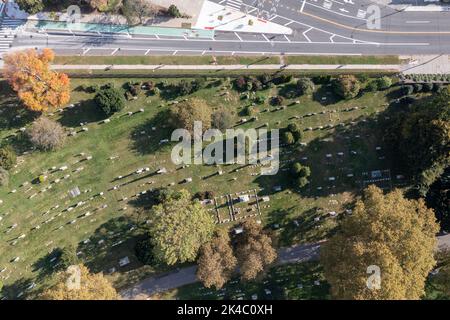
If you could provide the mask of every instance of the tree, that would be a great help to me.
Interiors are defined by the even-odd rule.
[[[68,103],[70,99],[70,81],[67,74],[51,71],[50,64],[54,59],[54,54],[52,50],[48,49],[43,49],[40,53],[33,49],[28,49],[23,51],[19,51],[4,55],[4,67],[3,74],[5,78],[12,87],[12,89],[18,93],[18,97],[27,108],[33,111],[45,111],[50,108],[58,108]]]
[[[437,264],[436,269],[438,272],[437,274],[431,277],[431,284],[434,288],[440,294],[442,299],[450,299],[450,247],[440,248],[441,250],[436,254]]]
[[[277,254],[273,246],[271,237],[263,231],[262,226],[253,220],[248,220],[243,223],[243,232],[238,239],[236,251],[236,255],[242,280],[250,280],[254,279],[263,272],[276,260]]]
[[[16,164],[17,158],[16,154],[14,150],[10,145],[0,148],[0,167],[5,168],[3,169],[9,170]]]
[[[100,109],[108,116],[114,113],[123,109],[125,105],[125,99],[122,93],[117,89],[111,87],[109,88],[104,88],[99,91],[94,98],[95,102]]]
[[[282,140],[284,144],[288,144],[289,145],[294,143],[295,141],[295,139],[292,133],[293,132],[285,131],[282,136]]]
[[[88,0],[87,2],[89,3],[90,7],[101,12],[111,12],[116,10],[122,5],[122,1],[116,0]]]
[[[402,95],[407,96],[408,96],[414,93],[414,87],[411,85],[405,85],[400,88],[400,90]]]
[[[27,134],[31,143],[35,146],[41,149],[46,150],[52,150],[62,146],[64,143],[66,136],[65,132],[63,128],[60,124],[45,117],[41,116],[38,120],[35,121],[31,127],[27,130]]]
[[[202,282],[205,287],[209,288],[213,286],[217,289],[222,288],[225,283],[229,281],[237,265],[237,260],[234,255],[232,247],[231,247],[229,235],[226,231],[219,231],[213,238],[212,240],[206,243],[201,247],[198,262],[197,278]]]
[[[291,169],[292,175],[294,179],[294,183],[298,188],[302,188],[308,184],[309,182],[309,178],[311,174],[311,170],[308,166],[304,166],[298,162],[294,163]]]
[[[194,261],[197,256],[200,246],[209,240],[212,236],[215,226],[213,218],[201,204],[197,201],[191,201],[191,197],[188,191],[182,190],[172,197],[160,204],[152,207],[151,214],[153,221],[150,228],[150,232],[154,248],[153,252],[156,259],[170,265],[186,262]]]
[[[377,79],[377,84],[378,90],[385,90],[391,87],[392,85],[392,78],[391,78],[387,76],[383,76],[383,77]]]
[[[354,98],[359,94],[361,86],[360,87],[360,82],[357,80],[355,76],[351,75],[342,75],[333,81],[333,87],[336,94],[342,98],[346,99],[350,99]]]
[[[403,170],[414,177],[415,183],[417,187],[419,195],[425,196],[429,189],[430,185],[436,181],[450,165],[450,93],[447,89],[435,94],[431,100],[428,98],[418,102],[392,113],[391,117],[384,123],[385,133],[383,138],[391,151],[396,157]]]
[[[168,9],[168,13],[170,16],[174,18],[178,18],[182,17],[182,15],[179,10],[176,6],[172,4],[173,5],[170,5]]]
[[[197,121],[203,122],[202,123],[203,132],[210,128],[211,124],[211,110],[205,101],[197,98],[192,98],[188,100],[174,105],[170,108],[169,117],[169,122],[174,128],[179,129],[177,128],[185,129],[192,133],[194,128],[194,122]]]
[[[44,9],[44,5],[43,0],[15,0],[15,2],[19,7],[22,10],[30,14],[35,14],[40,12]]]
[[[45,290],[40,297],[41,299],[48,300],[115,300],[119,299],[119,296],[108,280],[101,273],[95,274],[91,274],[87,268],[82,264],[70,267],[66,272],[60,272],[57,277],[57,281],[55,285],[49,289]],[[80,277],[78,284],[76,278],[79,273]]]
[[[385,196],[382,190],[372,185],[365,190],[363,198],[357,202],[352,215],[347,217],[343,222],[338,232],[327,241],[321,248],[321,262],[324,267],[324,273],[327,280],[331,285],[331,293],[336,299],[419,299],[424,293],[425,280],[435,264],[434,253],[438,228],[432,210],[426,207],[423,200],[409,200],[405,198],[400,190],[395,190]],[[381,281],[380,286],[369,289],[368,283],[371,279],[368,269],[371,265],[380,268]]]
[[[234,124],[234,117],[231,112],[224,108],[214,112],[212,115],[212,124],[214,128],[221,130],[225,130],[231,128]]]
[[[308,78],[302,78],[297,81],[297,88],[300,94],[303,95],[310,95],[314,92],[315,88],[314,83]]]
[[[146,0],[124,0],[123,2],[122,11],[127,20],[129,24],[135,24],[137,20],[137,23],[144,24],[146,19],[155,17],[159,11],[157,7],[148,1]]]

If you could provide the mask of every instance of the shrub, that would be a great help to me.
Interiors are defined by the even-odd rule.
[[[194,196],[193,199],[197,199],[201,201],[204,200],[208,199],[210,200],[214,199],[215,195],[213,191],[199,191],[201,192],[197,192]]]
[[[64,143],[66,136],[65,132],[62,126],[58,123],[47,118],[42,116],[34,122],[30,128],[26,132],[31,143],[36,147],[43,150],[53,150],[61,147]]]
[[[16,163],[17,159],[16,154],[12,147],[10,145],[0,148],[0,167],[1,167],[7,170],[11,169]]]
[[[405,85],[400,88],[400,90],[402,95],[406,96],[411,95],[414,91],[414,87],[411,85]]]
[[[374,92],[379,90],[379,88],[378,81],[376,80],[372,80],[367,84],[366,89],[368,91]]]
[[[387,76],[383,76],[383,77],[377,79],[378,90],[385,90],[391,87],[392,85],[392,80],[391,78]]]
[[[331,76],[327,75],[319,75],[321,76],[316,76],[312,78],[313,83],[317,85],[325,85],[329,83],[330,83],[331,79],[332,79]]]
[[[310,95],[314,92],[315,88],[314,83],[308,78],[302,78],[297,81],[297,86],[298,90],[301,95]]]
[[[416,83],[414,85],[413,83],[413,88],[415,93],[417,93],[421,92],[423,88],[422,84]]]
[[[177,7],[178,6],[176,6],[172,4],[172,5],[169,6],[168,11],[167,11],[170,16],[174,18],[178,18],[182,17],[182,15]]]
[[[114,88],[102,88],[95,97],[95,102],[102,112],[108,116],[114,113],[123,109],[125,105],[125,100],[123,94],[118,90]]]
[[[301,165],[301,164],[297,162],[298,163],[294,163],[291,169],[292,174],[294,178],[294,185],[298,187],[298,188],[302,188],[308,184],[309,182],[308,178],[310,177],[311,173],[311,171],[309,167]]]
[[[284,98],[283,97],[278,95],[278,96],[273,97],[271,101],[271,104],[275,106],[279,106],[280,105],[284,102]]]
[[[243,76],[239,76],[234,82],[234,84],[235,88],[239,91],[245,91],[247,88],[247,81],[245,77]]]
[[[293,77],[292,75],[287,75],[283,74],[273,79],[272,82],[277,85],[282,84],[288,83],[292,81]]]
[[[225,109],[221,109],[213,113],[212,117],[212,121],[213,127],[220,130],[224,130],[228,129],[232,127],[234,123],[234,118],[230,111],[229,111]]]
[[[204,99],[193,98],[171,106],[169,113],[169,122],[174,129],[178,129],[183,128],[190,131],[192,134],[194,127],[194,121],[201,121],[203,126],[203,130],[206,130],[210,128],[212,116],[210,108]]]
[[[433,91],[435,92],[439,92],[443,89],[443,85],[440,83],[434,83],[433,87]]]
[[[301,131],[301,130],[300,126],[296,123],[292,123],[288,125],[287,129],[291,132],[292,132],[292,133]]]
[[[254,98],[254,102],[258,104],[264,104],[266,100],[266,96],[261,94],[259,94]]]
[[[9,183],[9,175],[8,171],[1,167],[0,168],[0,186],[7,186]]]
[[[96,84],[92,84],[94,85],[87,86],[86,90],[84,90],[88,93],[95,93],[100,89],[98,85]]]
[[[360,87],[360,82],[357,80],[355,76],[351,75],[342,75],[333,81],[333,85],[334,91],[337,95],[345,99],[350,99],[354,98],[359,94],[361,86]]]
[[[291,144],[295,143],[295,139],[292,133],[292,132],[287,131],[283,133],[282,138],[283,143],[290,145]]]
[[[253,116],[257,114],[258,113],[258,109],[251,105],[247,106],[244,110],[244,114],[247,116]]]
[[[433,83],[427,82],[428,83],[424,83],[423,86],[423,91],[426,92],[431,92],[433,89]]]

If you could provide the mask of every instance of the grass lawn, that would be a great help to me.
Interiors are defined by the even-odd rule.
[[[321,55],[317,56],[307,56],[300,55],[296,56],[286,56],[285,58],[286,64],[350,64],[400,64],[401,62],[398,56],[391,55],[377,56],[325,56]]]
[[[258,127],[266,123],[272,128],[282,128],[295,121],[303,130],[314,129],[304,132],[304,147],[283,148],[281,172],[273,177],[254,176],[259,170],[248,166],[235,173],[237,165],[223,166],[224,175],[215,175],[218,169],[213,166],[192,166],[182,169],[176,167],[170,160],[170,145],[160,145],[160,140],[171,137],[160,116],[167,108],[169,98],[148,95],[143,91],[137,100],[127,102],[126,109],[111,117],[111,123],[102,123],[103,116],[98,113],[92,101],[94,95],[77,90],[81,84],[105,84],[111,82],[120,88],[128,79],[72,79],[72,106],[46,115],[58,121],[70,132],[77,132],[75,136],[70,136],[62,149],[54,152],[34,152],[20,140],[20,129],[30,124],[35,115],[23,110],[4,83],[0,97],[0,138],[4,143],[10,142],[19,150],[18,165],[12,169],[9,185],[0,188],[1,209],[0,216],[0,280],[3,284],[2,294],[12,298],[24,297],[30,284],[37,282],[37,288],[48,282],[53,266],[53,249],[71,244],[76,247],[80,258],[95,271],[104,271],[119,289],[146,276],[169,270],[166,266],[141,266],[134,254],[134,242],[143,234],[141,209],[135,195],[148,189],[174,184],[171,188],[185,188],[193,192],[210,190],[220,195],[258,188],[259,195],[270,195],[270,202],[262,207],[262,221],[278,235],[278,245],[283,246],[321,240],[337,225],[337,220],[361,189],[365,171],[389,168],[389,160],[385,159],[383,146],[379,140],[374,118],[387,107],[389,92],[364,93],[358,98],[348,101],[338,100],[327,86],[319,87],[314,97],[287,98],[285,110],[278,110],[266,103],[257,107],[260,111],[257,121],[245,123],[242,128]],[[212,78],[207,81],[208,86],[192,95],[205,99],[213,109],[224,107],[235,113],[238,122],[239,114],[250,101],[241,99],[239,93],[229,87],[227,79],[220,85]],[[303,190],[292,189],[288,169],[292,160],[299,161],[311,167],[312,176],[310,185]],[[69,196],[68,191],[78,186],[82,194],[74,199]],[[119,258],[129,257],[131,263],[125,267],[118,267]],[[275,87],[262,93],[268,97],[276,95],[279,89]],[[43,174],[48,177],[46,183],[36,184],[34,179]],[[164,175],[152,174],[162,166],[169,171]],[[187,176],[194,178],[191,184],[180,184]],[[136,170],[147,167],[150,173],[136,174]],[[338,217],[331,217],[328,212],[338,212]],[[179,79],[169,78],[167,82],[179,82]],[[274,191],[274,186],[281,186],[281,191]]]
[[[54,64],[74,65],[113,65],[161,65],[208,65],[213,63],[212,57],[207,55],[203,56],[124,56],[117,55],[108,57],[102,56],[57,56],[55,59]],[[252,64],[280,64],[280,60],[279,57],[245,56],[218,56],[216,57],[218,65],[224,65],[241,64],[245,65]]]
[[[198,283],[181,287],[152,297],[154,299],[171,299],[216,300],[302,300],[306,299],[311,300],[320,300],[329,299],[329,286],[324,279],[321,267],[317,262],[306,262],[304,263],[292,264],[274,267],[260,280],[242,283],[238,278],[233,279],[221,289],[217,290],[213,288],[205,288],[202,284]]]

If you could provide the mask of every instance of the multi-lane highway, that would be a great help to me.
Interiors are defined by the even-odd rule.
[[[196,39],[184,37],[155,36],[97,35],[61,33],[32,34],[28,33],[19,33],[12,47],[51,47],[61,54],[102,55],[196,54],[376,54],[435,54],[450,53],[450,12],[425,12],[407,11],[400,7],[391,7],[377,3],[366,0],[245,0],[241,2],[241,10],[278,24],[287,26],[294,31],[291,35],[252,34],[239,32],[216,32],[214,37],[209,39]],[[375,27],[377,20],[372,18],[374,14],[374,5],[378,6],[381,16],[379,28]],[[226,0],[211,0],[225,5]]]

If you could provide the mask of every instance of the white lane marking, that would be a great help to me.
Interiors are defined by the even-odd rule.
[[[283,26],[287,26],[294,22],[295,21],[290,20],[292,21],[290,21]]]
[[[306,38],[309,43],[311,43],[311,41],[306,34],[308,32],[312,30],[313,28],[314,27],[310,27],[310,28],[302,33],[305,38]]]
[[[178,50],[175,50],[172,55],[175,56],[177,54]]]
[[[349,13],[349,11],[343,8],[339,8],[339,11],[347,13]]]
[[[357,13],[357,17],[363,19],[366,17],[367,12],[363,10],[359,9]]]
[[[119,48],[117,48],[113,50],[111,54],[111,56],[115,55],[115,52],[116,54],[118,50],[119,52]]]
[[[300,12],[303,12],[304,7],[306,3],[306,0],[304,0],[301,7]]]
[[[147,56],[150,51],[150,49],[149,49],[145,52],[145,56],[146,54]]]
[[[430,23],[430,21],[406,21],[407,24],[425,24]]]
[[[158,35],[155,34],[156,39],[160,39]]]
[[[335,36],[336,35],[332,35],[330,38],[330,42],[333,43],[334,43],[333,39]]]
[[[242,42],[243,41],[242,38],[237,34],[239,33],[234,32],[234,33],[239,40],[240,41]]]
[[[262,34],[262,35],[267,42],[271,42],[270,41],[265,34]]]
[[[90,48],[86,48],[88,49],[84,49],[82,55],[83,55],[87,54],[90,50]]]
[[[316,5],[312,3],[307,3],[308,5],[324,10],[332,13],[338,15],[345,17],[350,18],[361,20],[367,21],[366,20],[366,19],[349,15],[335,11],[331,10],[330,11],[331,5],[330,8],[325,8],[327,7],[323,6]],[[327,1],[329,0],[325,0]]]
[[[291,40],[285,35],[284,34],[285,39],[289,42],[291,42]]]
[[[325,0],[322,6],[327,9],[331,9],[331,8],[333,4],[331,1],[327,0]]]
[[[279,16],[275,14],[276,15],[274,15],[267,21],[271,21],[277,17]]]

